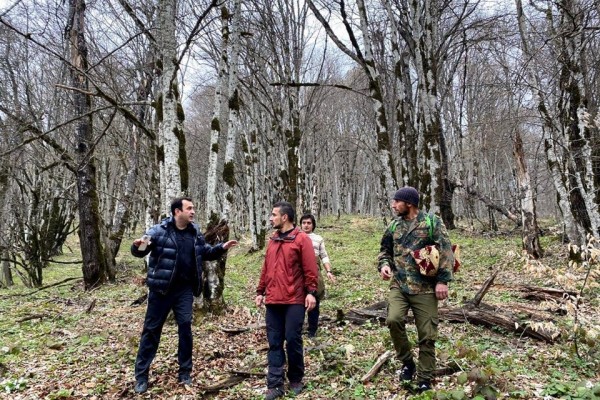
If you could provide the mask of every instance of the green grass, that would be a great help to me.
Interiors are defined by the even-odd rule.
[[[525,262],[520,250],[520,238],[510,234],[489,235],[461,229],[451,232],[451,239],[461,246],[462,267],[451,286],[451,295],[444,305],[457,308],[471,298],[494,269],[501,270],[494,285],[483,301],[508,312],[517,306],[533,307],[539,316],[552,321],[562,335],[555,344],[543,343],[502,331],[468,324],[441,324],[437,347],[440,366],[457,365],[460,371],[438,378],[435,392],[414,396],[394,379],[395,371],[401,367],[397,360],[390,359],[371,382],[363,384],[360,379],[371,367],[379,355],[392,347],[387,328],[375,322],[359,325],[334,322],[338,310],[360,308],[385,299],[389,283],[382,281],[376,271],[376,259],[385,225],[378,219],[357,216],[326,217],[318,221],[317,233],[324,237],[337,280],[336,284],[327,284],[327,297],[320,306],[323,319],[318,341],[306,343],[307,389],[298,399],[382,399],[393,398],[434,399],[493,398],[535,399],[544,397],[594,399],[599,385],[598,321],[599,308],[598,265],[594,266],[578,315],[579,327],[575,330],[573,309],[564,315],[548,311],[548,305],[523,299],[517,290],[522,285],[581,288],[583,270],[569,267],[559,237],[550,234],[540,238],[548,256],[539,264]],[[81,281],[77,280],[32,294],[18,282],[13,288],[0,290],[0,399],[120,398],[132,396],[133,369],[145,308],[130,303],[144,293],[142,261],[129,255],[127,242],[120,253],[118,283],[105,285],[91,292],[84,292]],[[149,398],[202,398],[201,386],[211,385],[227,377],[230,370],[247,370],[257,373],[264,372],[266,359],[264,330],[252,330],[232,337],[221,330],[222,326],[245,326],[265,319],[253,304],[255,289],[264,257],[264,250],[250,254],[244,245],[229,252],[224,296],[230,310],[223,316],[207,315],[194,321],[194,386],[191,392],[175,384],[177,332],[172,320],[167,322],[157,357],[153,365]],[[265,381],[257,375],[212,396],[218,399],[262,399]],[[81,265],[53,264],[44,271],[44,284],[50,284],[71,277],[81,277]],[[78,260],[77,243],[73,240],[62,260]],[[410,339],[416,340],[415,326],[409,325]],[[575,355],[574,337],[578,339],[579,358]],[[95,299],[95,306],[89,314],[86,310]]]

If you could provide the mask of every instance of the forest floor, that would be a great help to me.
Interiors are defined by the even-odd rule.
[[[336,320],[338,312],[364,308],[386,299],[388,283],[381,280],[376,272],[376,257],[384,227],[380,220],[358,216],[344,216],[340,219],[323,218],[316,232],[323,235],[338,283],[327,285],[328,295],[321,305],[322,324],[316,340],[305,340],[306,389],[297,399],[487,399],[502,398],[525,399],[600,399],[600,266],[569,265],[567,248],[551,226],[545,227],[542,242],[546,255],[540,262],[528,260],[521,255],[518,231],[489,234],[465,228],[451,232],[452,241],[461,245],[462,266],[450,288],[450,298],[440,306],[460,307],[470,300],[493,271],[500,271],[483,302],[495,308],[495,313],[511,312],[520,323],[558,336],[550,343],[500,329],[461,323],[441,322],[437,351],[439,368],[451,366],[454,371],[436,378],[434,391],[414,396],[411,387],[400,384],[394,375],[402,365],[392,357],[368,383],[361,379],[381,354],[392,348],[387,328],[375,320],[360,325]],[[128,255],[130,239],[123,243],[117,281],[88,292],[83,291],[80,264],[53,264],[44,271],[44,284],[49,285],[71,277],[75,279],[41,291],[25,288],[18,282],[11,289],[0,289],[0,399],[108,399],[131,398],[174,399],[261,399],[265,392],[266,338],[264,329],[251,329],[264,320],[264,310],[256,309],[253,300],[264,251],[248,254],[248,245],[242,236],[240,246],[230,251],[224,296],[229,309],[224,316],[196,315],[194,322],[194,384],[188,388],[177,384],[177,331],[172,317],[165,326],[160,347],[152,367],[149,392],[138,397],[133,392],[133,367],[146,306],[131,304],[147,292],[144,286],[143,261]],[[567,290],[581,294],[577,307],[574,295],[545,300],[524,298],[524,285]],[[62,262],[79,260],[78,245],[73,238],[60,258]],[[209,387],[229,379],[240,382],[228,388],[211,392]],[[228,333],[227,328],[251,327],[247,331],[236,334]],[[412,341],[417,337],[414,325],[408,325]]]

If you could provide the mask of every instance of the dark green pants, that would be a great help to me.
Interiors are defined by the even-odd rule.
[[[399,288],[390,288],[387,322],[397,358],[403,362],[411,361],[413,357],[411,347],[406,330],[406,317],[409,309],[412,309],[418,334],[419,358],[417,369],[417,379],[420,381],[432,379],[436,367],[435,346],[438,329],[438,302],[434,293],[418,294],[411,295],[402,293]]]

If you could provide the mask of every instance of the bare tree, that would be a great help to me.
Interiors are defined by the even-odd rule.
[[[539,3],[539,12],[543,13],[546,37],[543,42],[536,41],[531,30],[526,23],[525,11],[521,1],[516,0],[518,26],[521,37],[523,54],[527,57],[528,72],[539,102],[538,109],[544,124],[546,157],[553,179],[558,198],[558,205],[562,215],[567,236],[572,243],[584,245],[587,233],[600,234],[600,219],[596,194],[598,190],[595,185],[591,156],[592,152],[591,143],[592,137],[598,137],[598,129],[590,116],[588,90],[584,85],[586,71],[583,57],[589,45],[585,28],[587,15],[594,9],[588,7],[582,2],[567,0],[556,3],[548,2]],[[556,80],[541,74],[548,68],[547,60],[539,58],[538,46],[540,46],[550,45],[551,55],[557,57],[551,64],[557,66],[557,70],[550,69],[549,73],[560,78]]]
[[[70,52],[70,63],[71,83],[73,87],[73,102],[75,115],[79,117],[75,127],[76,149],[76,174],[78,198],[79,224],[79,233],[83,262],[83,276],[86,289],[91,289],[102,284],[109,279],[114,279],[114,272],[109,270],[102,242],[100,211],[98,207],[99,202],[96,183],[96,164],[94,153],[93,123],[91,113],[91,97],[87,75],[88,67],[88,49],[86,35],[85,13],[86,5],[84,0],[70,0],[66,31],[69,36]]]
[[[312,0],[308,0],[308,5],[313,13],[325,29],[328,35],[340,49],[360,66],[368,78],[369,94],[372,100],[375,113],[376,136],[377,140],[378,178],[380,185],[378,192],[381,210],[385,215],[388,199],[397,186],[396,174],[389,135],[388,120],[385,109],[383,88],[378,69],[374,62],[371,38],[366,7],[363,1],[358,1],[358,11],[363,42],[363,48],[359,44],[356,33],[352,27],[352,22],[348,16],[345,1],[339,2],[339,10],[341,18],[352,47],[348,48],[340,39]]]

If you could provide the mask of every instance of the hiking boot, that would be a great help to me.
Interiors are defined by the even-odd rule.
[[[417,384],[417,391],[418,393],[422,393],[424,392],[432,389],[431,382],[427,380],[426,381],[422,381]]]
[[[147,381],[139,380],[141,381],[136,381],[134,388],[134,392],[138,394],[140,394],[146,392],[148,388],[148,383]]]
[[[265,400],[273,400],[284,396],[285,394],[283,387],[279,386],[280,387],[271,388],[267,390],[267,392],[265,396]]]
[[[178,379],[179,383],[183,384],[184,385],[188,386],[192,385],[192,380],[190,376],[188,375],[183,375],[185,376],[180,376]]]
[[[413,361],[409,361],[404,363],[399,373],[399,379],[403,381],[408,381],[412,380],[416,371],[416,366],[414,362]]]
[[[301,382],[293,382],[295,383],[290,382],[290,393],[291,391],[294,395],[298,395],[303,391],[304,387],[304,384]]]

